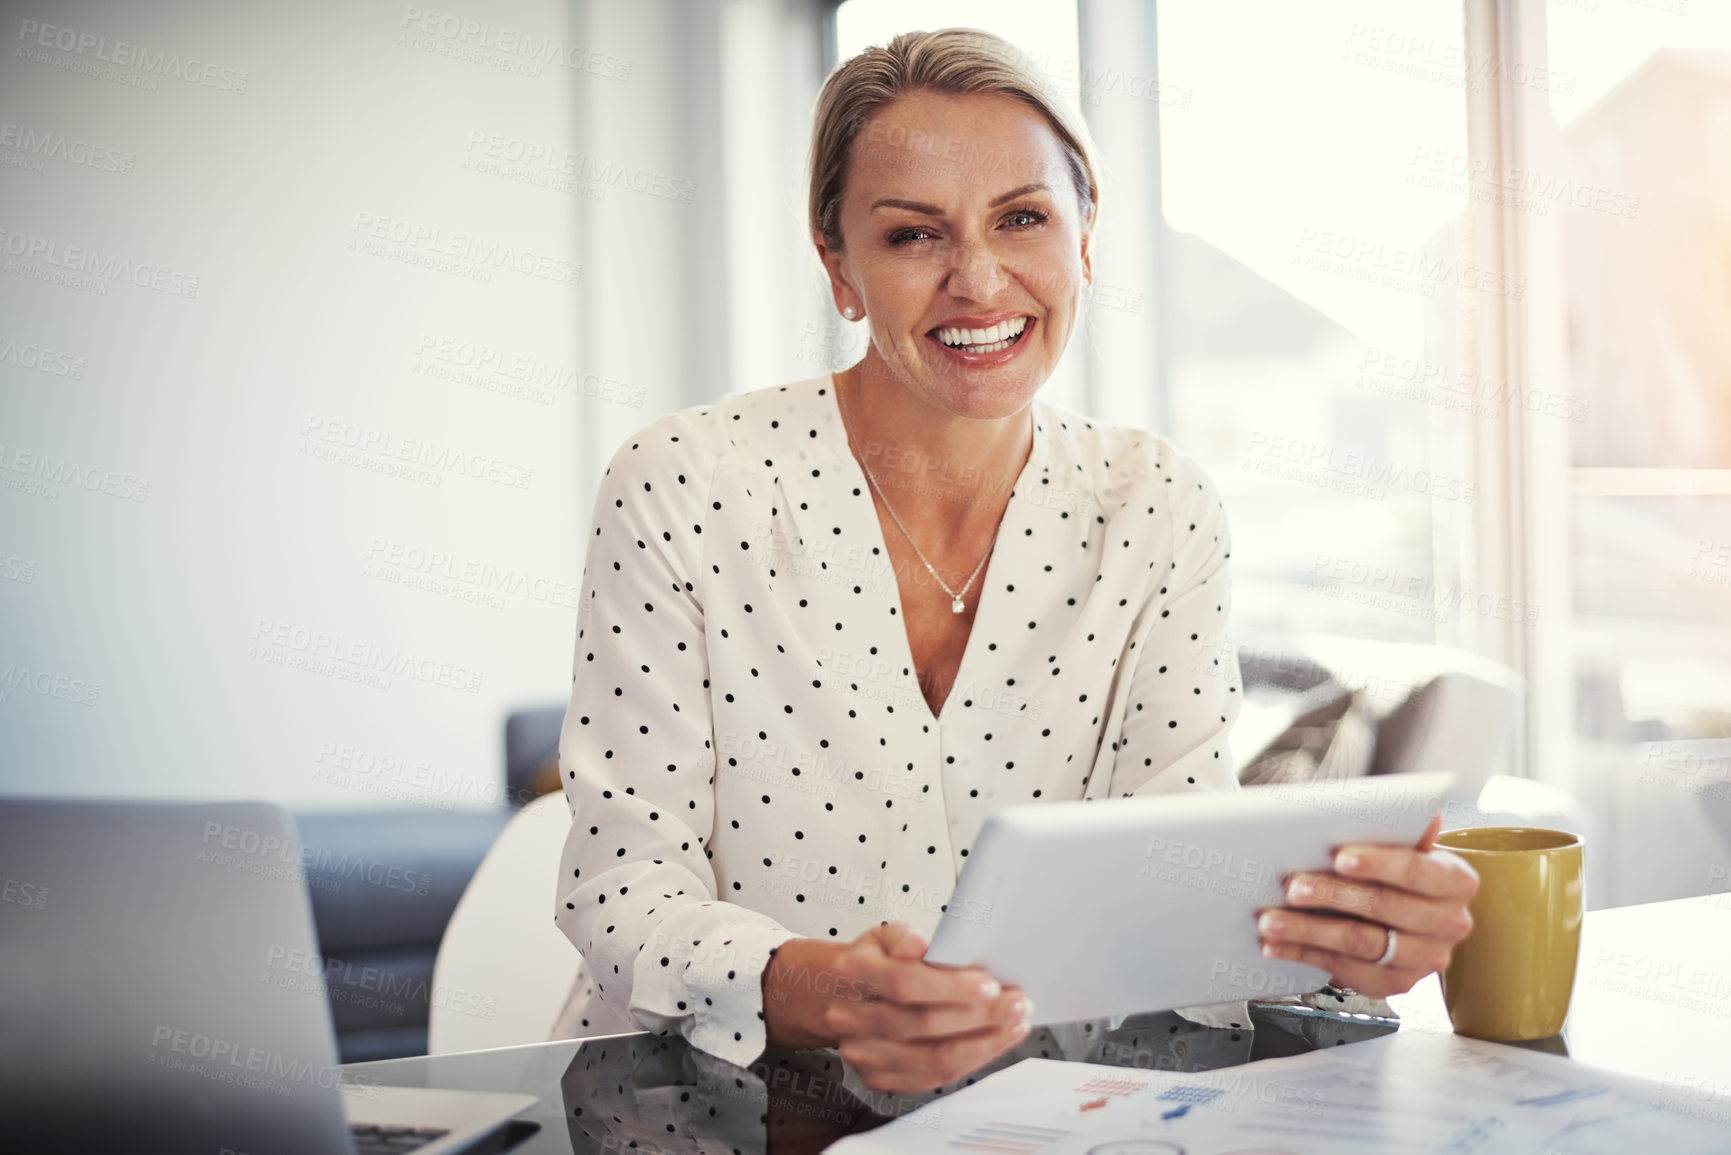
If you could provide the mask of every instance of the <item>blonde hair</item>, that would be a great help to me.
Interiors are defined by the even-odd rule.
[[[1022,51],[996,35],[972,28],[949,28],[932,32],[916,31],[899,34],[883,47],[870,47],[839,65],[826,80],[816,105],[809,163],[808,212],[810,230],[831,249],[841,250],[840,205],[846,186],[853,143],[868,121],[882,109],[908,93],[926,91],[947,95],[1001,94],[1021,101],[1043,115],[1061,144],[1087,227],[1098,218],[1099,188],[1092,157],[1091,141],[1081,117],[1053,92]]]

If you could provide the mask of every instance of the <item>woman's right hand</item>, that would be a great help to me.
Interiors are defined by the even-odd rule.
[[[871,928],[849,944],[808,939],[790,939],[778,949],[763,972],[764,1016],[769,1043],[788,1047],[835,1046],[874,1091],[910,1093],[927,1091],[974,1072],[1027,1036],[1031,1003],[1015,988],[1003,988],[983,969],[938,967],[922,960],[928,943],[904,923],[888,923]]]

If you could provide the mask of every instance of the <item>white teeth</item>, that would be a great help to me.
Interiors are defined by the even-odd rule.
[[[1025,330],[1029,320],[1026,315],[1004,321],[985,329],[967,329],[951,326],[941,327],[937,332],[938,340],[951,347],[964,347],[971,352],[990,352],[1005,347]],[[993,346],[988,349],[981,346]]]

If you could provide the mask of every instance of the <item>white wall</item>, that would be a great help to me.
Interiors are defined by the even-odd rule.
[[[863,354],[864,344],[837,339],[842,326],[805,226],[804,167],[814,101],[822,79],[822,31],[817,0],[571,0],[577,37],[633,59],[630,85],[596,86],[580,105],[574,125],[579,148],[592,155],[625,157],[690,194],[676,198],[613,194],[578,204],[579,242],[583,247],[581,339],[592,363],[610,378],[645,386],[657,411],[695,405],[735,390],[772,386],[847,366]],[[614,408],[584,427],[584,450],[599,462],[642,423],[634,412]]]
[[[3,792],[155,796],[261,796],[297,805],[360,806],[389,801],[460,807],[494,800],[502,777],[501,719],[514,706],[560,700],[569,684],[587,483],[581,429],[637,427],[665,406],[646,383],[592,376],[578,343],[578,205],[634,198],[628,140],[611,156],[574,155],[573,112],[600,92],[614,101],[638,82],[638,61],[573,36],[571,15],[555,0],[499,0],[435,6],[307,0],[290,6],[25,0],[0,20],[0,766]]]

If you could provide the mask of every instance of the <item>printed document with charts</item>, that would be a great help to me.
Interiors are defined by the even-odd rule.
[[[847,1137],[827,1149],[837,1155],[949,1155],[969,1151],[1038,1155],[1368,1155],[1399,1153],[1594,1155],[1648,1151],[1679,1155],[1731,1152],[1731,1128],[1683,1113],[1684,1103],[1665,1103],[1656,1085],[1596,1070],[1557,1056],[1410,1028],[1375,1040],[1194,1075],[1030,1058],[873,1131]]]

